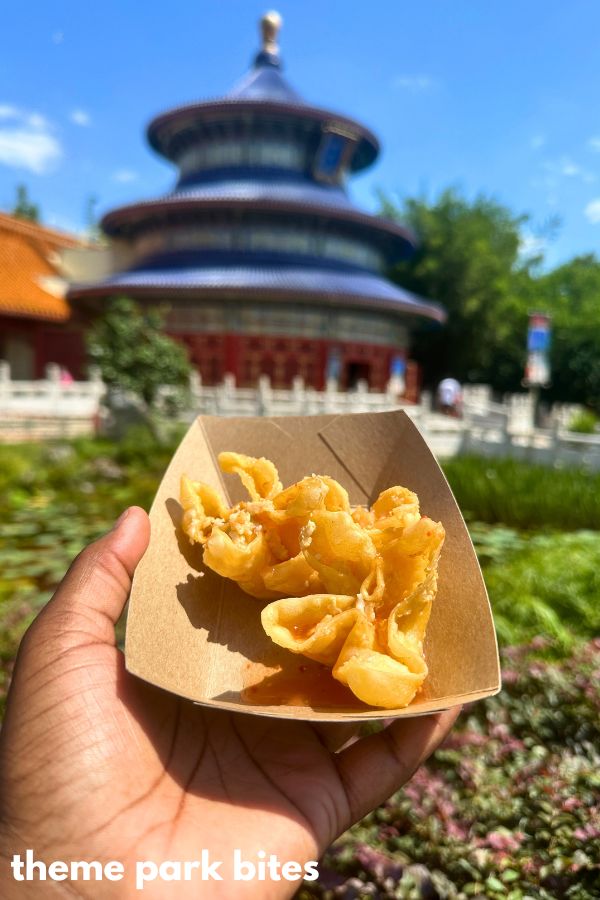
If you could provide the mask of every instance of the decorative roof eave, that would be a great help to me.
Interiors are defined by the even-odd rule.
[[[424,299],[391,283],[373,276],[367,276],[364,289],[348,291],[329,278],[329,273],[314,272],[318,279],[313,285],[285,283],[286,277],[277,272],[278,284],[273,284],[273,278],[259,278],[260,284],[247,283],[245,270],[239,272],[245,283],[232,284],[216,279],[207,279],[212,283],[200,285],[194,282],[195,273],[188,273],[187,283],[175,274],[140,273],[133,271],[108,279],[103,283],[72,285],[69,290],[68,299],[74,301],[101,299],[119,294],[141,299],[168,301],[170,297],[207,300],[214,299],[229,300],[318,303],[322,305],[351,307],[371,310],[375,309],[432,320],[444,325],[447,319],[447,313],[441,305]],[[377,296],[377,282],[386,287],[387,296]],[[357,284],[357,275],[346,274],[347,284]],[[374,292],[369,290],[369,279],[375,288]]]
[[[0,317],[4,323],[6,319],[33,320],[43,322],[63,322],[69,319],[70,309],[64,298],[66,283],[63,277],[62,255],[68,251],[77,250],[90,245],[74,236],[4,213],[0,213]]]
[[[26,219],[22,219],[9,213],[0,212],[0,229],[27,237],[45,241],[53,247],[66,248],[72,248],[89,247],[91,241]]]
[[[50,297],[47,306],[40,302],[20,298],[12,300],[4,298],[0,306],[0,318],[15,318],[33,320],[45,322],[67,322],[71,316],[71,311],[65,300]],[[56,301],[54,305],[50,302],[51,299]]]
[[[319,304],[336,305],[340,298],[334,295],[305,293],[295,290],[256,288],[248,288],[243,291],[224,286],[211,289],[211,295],[219,299],[240,299],[241,294],[246,300],[260,300],[272,302],[283,301],[291,301],[310,303],[318,299]],[[438,304],[429,304],[430,310],[426,311],[408,305],[404,306],[399,301],[375,301],[369,296],[350,298],[344,297],[344,306],[367,309],[378,309],[432,320],[443,325],[447,320],[447,313]],[[168,300],[164,293],[169,288],[146,286],[114,289],[110,292],[100,286],[88,287],[73,285],[69,292],[69,300],[76,301],[95,298],[100,299],[119,294],[126,295],[135,299],[144,299],[162,301]],[[210,298],[205,290],[190,288],[176,288],[177,296],[184,295],[191,299],[197,298],[206,301]]]
[[[223,210],[228,211],[232,209],[281,213],[297,216],[316,216],[365,227],[371,230],[400,239],[413,250],[417,244],[417,239],[409,229],[391,220],[369,214],[356,209],[340,210],[315,204],[287,201],[245,199],[204,199],[200,201],[194,198],[171,198],[167,197],[135,203],[112,210],[103,217],[101,225],[106,234],[113,237],[117,235],[124,224],[140,224],[147,220],[150,213],[167,213],[181,211]]]
[[[171,136],[191,126],[200,119],[231,118],[237,114],[255,113],[304,119],[319,123],[336,124],[356,135],[357,140],[367,146],[359,165],[356,164],[357,157],[354,153],[352,171],[358,171],[371,165],[380,152],[380,145],[376,136],[367,128],[349,117],[318,107],[311,106],[303,103],[286,103],[266,100],[223,97],[218,99],[182,105],[157,116],[147,125],[147,137],[150,144],[155,151],[167,158],[171,158],[168,147]]]

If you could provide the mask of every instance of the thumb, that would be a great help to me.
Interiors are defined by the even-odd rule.
[[[55,635],[60,635],[62,645],[75,646],[91,642],[115,645],[114,626],[121,614],[129,595],[133,573],[148,545],[151,525],[145,511],[138,507],[129,507],[119,518],[111,531],[84,549],[73,562],[55,594],[31,627],[31,639],[41,637],[44,644]]]

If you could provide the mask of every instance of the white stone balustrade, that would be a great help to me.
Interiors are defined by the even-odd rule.
[[[45,378],[33,381],[11,380],[8,362],[0,360],[0,441],[24,440],[29,439],[33,440],[66,436],[74,436],[91,433],[94,429],[105,387],[97,371],[93,371],[88,381],[62,381],[60,367],[53,364],[47,365]]]
[[[581,465],[600,470],[600,434],[580,435],[567,431],[567,425],[581,408],[570,404],[557,405],[551,410],[548,428],[534,428],[532,400],[528,394],[507,395],[501,403],[493,401],[490,387],[485,385],[464,386],[462,419],[445,416],[431,410],[431,395],[423,391],[420,405],[405,405],[392,384],[383,392],[370,392],[366,383],[361,381],[353,391],[339,391],[335,382],[329,381],[323,392],[304,386],[302,379],[296,377],[290,389],[273,388],[267,376],[262,376],[256,388],[238,388],[232,375],[226,375],[221,385],[204,386],[198,373],[194,371],[190,378],[187,408],[180,416],[188,421],[198,414],[233,416],[271,416],[333,414],[385,411],[401,407],[414,421],[438,457],[445,458],[466,452],[487,456],[509,456],[549,465]],[[99,422],[105,386],[96,372],[89,381],[65,383],[57,366],[48,366],[45,379],[37,381],[12,381],[7,363],[0,360],[0,441],[42,440],[93,433]],[[164,386],[160,396],[165,401],[175,390]]]

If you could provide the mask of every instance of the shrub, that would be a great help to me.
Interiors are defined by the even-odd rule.
[[[482,566],[492,606],[499,639],[502,644],[525,643],[541,633],[552,640],[548,651],[556,655],[563,655],[570,651],[579,637],[590,638],[600,635],[600,537],[597,532],[587,531],[541,535],[522,534],[510,529],[472,524],[470,528]]]
[[[188,382],[190,366],[184,346],[164,333],[166,311],[155,307],[143,305],[125,297],[113,297],[105,305],[103,315],[96,320],[87,335],[88,353],[92,362],[99,366],[104,381],[110,391],[131,391],[149,408],[155,404],[161,387],[165,385],[184,386]]]
[[[464,456],[444,462],[444,470],[457,500],[467,520],[501,524],[521,529],[559,530],[600,529],[600,474],[574,468],[558,469],[533,465],[510,459],[492,459]]]
[[[596,431],[598,423],[598,419],[595,413],[589,410],[582,410],[574,416],[568,425],[568,431],[586,434],[592,434]]]

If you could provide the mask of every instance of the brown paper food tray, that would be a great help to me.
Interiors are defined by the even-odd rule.
[[[318,721],[354,721],[426,714],[492,695],[500,690],[498,648],[489,602],[475,552],[463,519],[441,469],[411,419],[400,410],[385,413],[274,418],[235,418],[199,417],[190,428],[167,469],[150,512],[152,533],[149,547],[135,575],[129,606],[125,649],[127,669],[148,682],[207,706],[260,715]],[[259,615],[264,603],[243,593],[236,584],[203,567],[201,547],[191,545],[180,529],[179,482],[183,472],[220,490],[232,503],[248,498],[237,477],[221,474],[216,455],[225,449],[274,460],[284,487],[312,473],[333,476],[348,490],[352,505],[371,503],[382,490],[399,483],[418,493],[423,514],[442,522],[447,532],[439,569],[439,586],[427,631],[424,651],[430,672],[420,693],[406,709],[384,710],[366,706],[330,677],[329,670],[275,645],[263,631]]]

